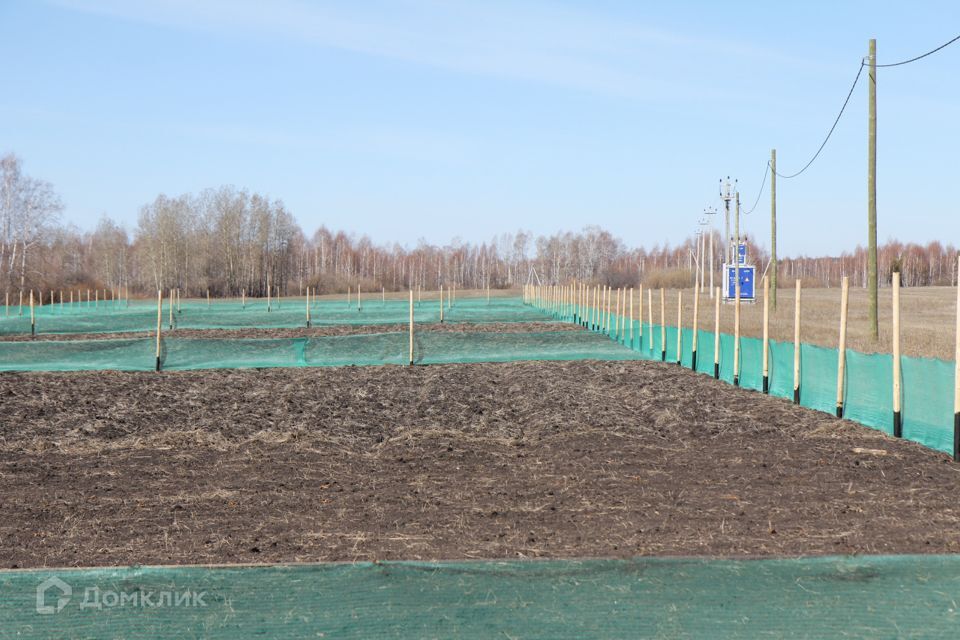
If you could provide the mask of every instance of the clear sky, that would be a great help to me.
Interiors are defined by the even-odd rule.
[[[54,1],[0,0],[0,52],[4,61],[0,97],[0,152],[12,151],[24,158],[26,172],[53,182],[66,203],[65,220],[90,229],[103,212],[134,228],[139,207],[162,193],[173,195],[228,183],[282,199],[309,233],[321,224],[368,235],[377,243],[490,239],[493,234],[520,228],[542,234],[600,224],[633,245],[675,242],[692,232],[705,206],[719,207],[718,178],[739,177],[744,210],[755,201],[770,149],[776,146],[781,173],[797,171],[817,149],[844,100],[871,37],[876,37],[881,65],[920,54],[960,34],[960,2],[701,2],[458,0],[299,2],[291,0],[70,0]],[[960,242],[956,149],[960,143],[960,48],[960,42],[920,62],[879,72],[879,239]],[[822,157],[799,178],[777,184],[781,254],[838,252],[866,242],[866,82],[861,82]],[[769,194],[743,226],[763,239],[769,235]]]

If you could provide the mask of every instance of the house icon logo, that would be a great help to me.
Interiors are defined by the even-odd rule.
[[[46,615],[58,613],[68,604],[72,595],[72,587],[58,577],[50,577],[39,584],[37,588],[36,597],[36,610],[38,614]],[[51,597],[56,597],[56,604],[47,604],[48,592],[52,592]]]

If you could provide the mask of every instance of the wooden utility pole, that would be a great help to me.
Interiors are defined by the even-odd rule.
[[[770,169],[771,175],[771,260],[769,268],[770,278],[769,277],[770,289],[770,304],[773,310],[776,311],[777,291],[777,270],[778,266],[777,257],[777,235],[776,212],[776,149],[771,149]]]
[[[868,270],[869,318],[871,332],[875,340],[879,337],[878,326],[878,288],[876,205],[876,137],[877,131],[876,94],[876,39],[869,39],[868,65],[869,69],[868,94],[869,109],[868,114]]]

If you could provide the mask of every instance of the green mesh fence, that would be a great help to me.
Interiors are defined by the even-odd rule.
[[[167,370],[277,367],[409,364],[409,334],[404,332],[272,339],[219,339],[163,338],[162,343],[162,369]],[[515,333],[423,332],[415,332],[414,359],[419,364],[540,360],[620,360],[641,359],[640,355],[596,334],[570,331]],[[155,342],[152,338],[87,340],[0,342],[0,371],[145,370],[155,369]]]
[[[677,361],[677,328],[633,322],[633,330],[578,332],[502,333],[448,333],[417,331],[415,346],[416,364],[533,360],[638,359]],[[163,338],[163,369],[235,368],[388,364],[408,363],[408,334],[400,333],[281,339],[244,340]],[[54,342],[0,342],[0,370],[40,371],[63,370],[148,370],[155,367],[152,339],[114,339],[110,340]],[[942,360],[901,358],[903,436],[943,452],[953,452],[953,364]],[[888,433],[892,431],[892,358],[885,354],[868,355],[846,351],[844,416]],[[803,406],[833,414],[836,410],[837,350],[803,343],[800,350],[800,402]],[[273,311],[240,308],[239,303],[215,303],[211,309],[195,304],[176,317],[178,327],[278,326],[302,326],[304,320],[294,320],[304,309]],[[451,322],[477,322],[543,320],[572,321],[568,314],[546,314],[517,299],[499,298],[488,303],[482,299],[460,300],[444,317]],[[367,302],[361,311],[345,309],[346,303],[320,305],[319,323],[326,312],[328,322],[383,323],[407,322],[408,306],[403,301]],[[784,398],[793,397],[793,344],[769,341],[769,393]],[[762,342],[756,338],[741,337],[739,383],[744,388],[762,390]],[[78,316],[88,322],[82,332],[95,325],[101,331],[137,330],[147,313],[145,309]],[[701,330],[698,335],[697,370],[712,376],[714,365],[714,333]],[[719,342],[719,378],[732,383],[734,376],[734,338],[722,333]],[[692,367],[692,330],[681,330],[680,360],[683,366]],[[431,310],[425,301],[418,309],[417,323],[439,320],[439,308]],[[43,321],[66,320],[54,306]],[[6,318],[11,327],[22,318]]]
[[[960,621],[955,595],[960,591],[960,556],[866,556],[751,560],[667,558],[477,562],[402,562],[246,567],[152,567],[0,571],[0,638],[199,638],[236,640],[246,638],[463,638],[570,639],[597,638],[850,638],[955,637]]]
[[[57,304],[37,308],[35,312],[36,330],[42,334],[110,333],[155,331],[157,322],[157,304],[137,301],[127,306],[121,303],[101,303],[96,307],[83,303],[65,304],[62,308]],[[176,328],[190,329],[291,328],[306,326],[306,304],[304,299],[291,299],[272,304],[269,312],[265,300],[258,299],[242,305],[240,301],[184,302],[173,315]],[[311,324],[315,326],[336,325],[369,325],[406,323],[409,319],[409,302],[405,300],[364,300],[358,310],[355,298],[353,302],[324,300],[311,303]],[[451,308],[445,301],[444,321],[451,323],[524,322],[550,320],[548,314],[522,302],[521,298],[471,298],[457,299]],[[22,316],[18,314],[18,307],[0,308],[0,335],[28,335],[31,331],[29,308],[24,308]],[[440,306],[437,300],[415,303],[415,323],[434,323],[440,321]],[[169,303],[164,301],[162,323],[165,329],[169,324]]]
[[[905,357],[901,358],[903,437],[947,453],[953,452],[953,407],[954,363],[940,360]],[[847,349],[845,358],[844,417],[891,434],[893,430],[892,385],[892,356],[888,354],[865,354]],[[800,405],[831,414],[836,414],[838,350],[807,344],[800,344]],[[768,349],[768,388],[771,395],[793,399],[793,344],[770,340]],[[663,351],[661,325],[634,321],[632,338],[627,327],[620,336],[613,330],[596,332],[635,351],[642,359],[661,360]],[[748,389],[763,390],[763,348],[761,339],[741,336],[739,385]],[[712,331],[699,330],[696,371],[709,375],[714,373],[714,335]],[[719,342],[720,379],[732,384],[734,376],[734,336],[721,334]],[[667,326],[666,331],[665,362],[677,362],[677,328]],[[681,365],[692,367],[692,329],[682,328]],[[611,326],[620,324],[614,316]],[[569,322],[570,317],[556,316]]]

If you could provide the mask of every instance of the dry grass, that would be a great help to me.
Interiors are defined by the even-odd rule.
[[[956,287],[923,287],[901,289],[901,348],[903,355],[953,360],[955,351]],[[834,348],[838,345],[840,317],[840,288],[812,288],[801,291],[801,341]],[[870,334],[868,320],[868,297],[865,289],[851,289],[848,314],[847,347],[865,353],[890,352],[892,348],[891,289],[880,289],[879,327],[880,337],[876,341]],[[770,339],[793,342],[795,293],[793,287],[778,289],[776,310],[770,309]],[[762,294],[754,304],[741,304],[741,331],[743,336],[762,337]],[[700,326],[702,330],[712,331],[714,324],[714,301],[706,292],[701,296]],[[668,290],[666,296],[666,318],[669,325],[675,324],[677,315],[677,290]],[[721,305],[721,331],[733,334],[734,310],[732,304]],[[693,289],[683,291],[684,326],[691,327],[693,322]],[[654,291],[654,322],[659,323],[659,292]],[[646,322],[647,311],[645,307],[643,314]]]

